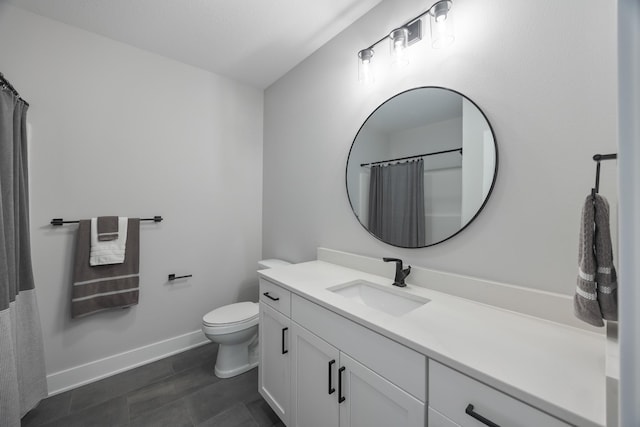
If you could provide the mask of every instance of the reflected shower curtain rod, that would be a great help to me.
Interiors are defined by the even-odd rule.
[[[21,98],[18,92],[13,86],[4,76],[0,71],[0,86],[2,86],[10,90],[14,95],[20,99],[28,106],[30,106],[28,102]]]
[[[461,156],[463,152],[462,146],[461,148],[447,150],[435,152],[416,155],[403,157],[399,158],[385,160],[368,163],[363,163],[359,166],[363,167],[375,165],[390,162],[405,160],[414,158],[418,158],[448,153],[453,152],[459,152]]]
[[[61,226],[65,224],[75,223],[79,223],[79,220],[70,220],[66,221],[61,218],[55,218],[51,220],[50,224],[53,226]],[[163,221],[163,220],[162,216],[155,216],[152,218],[141,218],[140,221],[148,221],[159,222]]]

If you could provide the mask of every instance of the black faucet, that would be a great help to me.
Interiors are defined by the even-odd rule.
[[[411,266],[409,266],[405,269],[403,269],[403,260],[396,258],[386,258],[388,257],[383,258],[383,262],[396,262],[396,269],[394,281],[393,286],[404,287],[406,286],[405,279],[410,273],[411,269]]]

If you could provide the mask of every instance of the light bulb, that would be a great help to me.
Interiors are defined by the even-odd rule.
[[[451,10],[452,3],[451,0],[443,0],[435,4],[434,4],[429,12],[430,17],[431,39],[433,48],[437,49],[449,46],[454,41],[453,26]]]
[[[371,48],[367,48],[360,51],[358,54],[359,61],[358,62],[358,74],[360,82],[366,84],[371,84],[374,80],[374,76],[371,61],[375,51]]]
[[[406,56],[406,50],[408,43],[408,37],[409,33],[407,27],[402,27],[404,28],[399,28],[392,31],[389,36],[390,42],[390,51],[392,58],[394,66],[403,66],[408,64],[408,59]]]

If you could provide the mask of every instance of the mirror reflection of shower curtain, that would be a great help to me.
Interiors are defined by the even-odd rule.
[[[424,173],[424,161],[420,159],[410,162],[372,166],[369,191],[368,230],[382,240],[393,245],[404,247],[425,247]]]

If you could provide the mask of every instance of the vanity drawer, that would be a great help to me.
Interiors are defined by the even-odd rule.
[[[281,313],[290,318],[291,310],[291,292],[264,279],[260,278],[259,282],[260,288],[260,301],[272,307]]]
[[[426,357],[415,351],[308,300],[293,294],[291,306],[292,320],[339,349],[422,402],[426,402]]]
[[[514,426],[521,427],[569,427],[569,425],[520,401],[441,364],[429,359],[429,407],[433,409],[454,423],[463,427],[476,427],[491,425],[478,421],[465,412],[471,404],[474,413],[479,415],[502,427]]]

